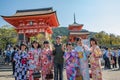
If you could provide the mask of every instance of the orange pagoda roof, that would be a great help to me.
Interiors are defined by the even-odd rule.
[[[69,25],[68,29],[71,31],[78,31],[82,30],[83,24],[80,24],[76,23],[75,14],[74,15],[74,23]]]
[[[51,27],[58,27],[59,25],[58,19],[57,18],[56,11],[53,11],[52,7],[48,8],[33,9],[21,10],[17,10],[15,14],[11,16],[2,16],[4,20],[5,20],[9,23],[15,27],[18,27],[20,23],[20,22],[32,20],[33,21],[38,21],[36,22],[41,21],[43,21],[44,22]]]

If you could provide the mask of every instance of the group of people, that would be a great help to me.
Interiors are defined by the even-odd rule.
[[[86,45],[84,45],[81,38],[80,37],[76,38],[76,45],[74,45],[70,42],[65,43],[67,44],[62,44],[61,41],[61,36],[57,36],[56,38],[56,42],[57,43],[53,44],[53,47],[49,47],[52,45],[48,42],[50,41],[44,41],[42,47],[41,47],[37,41],[34,41],[31,43],[32,47],[28,49],[26,44],[21,44],[19,48],[15,48],[13,57],[12,58],[12,62],[14,63],[15,67],[13,71],[15,76],[15,80],[40,80],[37,78],[34,79],[33,74],[36,71],[41,71],[42,79],[43,80],[52,80],[48,78],[47,79],[47,75],[52,73],[53,75],[54,73],[54,80],[64,80],[63,77],[63,73],[64,65],[65,65],[67,80],[90,80],[90,76],[88,64],[88,57],[90,62],[91,68],[92,79],[95,80],[102,80],[102,78],[101,65],[99,60],[102,54],[100,49],[97,44],[97,41],[93,38],[90,39],[90,43],[91,47],[90,48]],[[54,68],[54,72],[53,74],[53,70]]]
[[[113,68],[113,69],[117,68],[117,62],[118,64],[118,69],[120,69],[120,48],[117,49],[119,50],[115,49],[111,50],[107,48],[105,48],[105,50],[103,52],[103,58],[105,62],[105,66],[104,67],[105,69],[109,69]],[[112,68],[111,66],[112,64]]]
[[[11,65],[11,58],[13,50],[13,48],[10,44],[8,47],[7,45],[4,51],[2,51],[1,47],[0,50],[0,63],[4,64],[8,64]]]
[[[4,51],[5,60],[5,64],[10,64],[11,60],[11,56],[12,52],[10,47],[9,46],[5,52]]]

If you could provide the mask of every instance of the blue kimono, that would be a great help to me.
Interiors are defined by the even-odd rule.
[[[28,55],[26,51],[21,52],[23,51],[21,51],[16,53],[15,54],[14,58],[15,64],[15,80],[27,80],[27,71],[28,67],[27,60]]]
[[[82,75],[83,79],[84,80],[90,80],[89,72],[88,63],[88,55],[90,54],[89,50],[87,46],[76,46],[75,49],[78,53],[80,65],[80,71]]]

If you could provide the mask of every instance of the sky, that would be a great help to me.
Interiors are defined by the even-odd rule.
[[[116,35],[120,35],[120,0],[0,0],[0,15],[9,16],[10,16],[16,13],[16,10],[32,9],[45,8],[49,7],[53,7],[53,10],[57,11],[57,15],[60,25],[60,27],[67,27],[74,22],[74,18],[73,16],[75,12],[76,18],[76,22],[80,24],[84,24],[83,29],[87,29],[89,31],[97,32],[104,31],[110,34],[111,33],[115,34]],[[0,26],[2,26],[8,24],[7,22],[0,17]]]

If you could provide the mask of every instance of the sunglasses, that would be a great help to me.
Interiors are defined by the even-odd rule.
[[[66,45],[73,45],[69,43],[69,44]]]
[[[81,41],[81,38],[77,38],[76,41]]]

